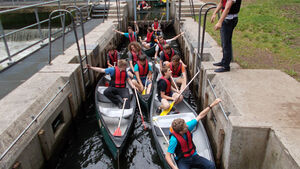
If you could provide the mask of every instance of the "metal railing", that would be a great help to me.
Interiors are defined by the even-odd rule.
[[[195,18],[195,13],[193,0],[189,0],[189,3],[191,11],[192,18],[196,19]]]
[[[59,87],[59,90],[52,98],[43,108],[33,119],[27,126],[18,136],[10,145],[1,155],[0,159],[1,161],[8,152],[16,143],[26,132],[36,121],[37,123],[37,120],[46,109],[54,100],[64,89],[70,82],[71,81],[67,81],[60,89]]]
[[[44,40],[48,39],[48,37],[43,37],[41,29],[41,25],[48,22],[49,18],[42,20],[38,19],[41,17],[39,17],[38,8],[42,7],[43,6],[51,4],[56,4],[56,2],[59,10],[61,7],[61,1],[59,0],[52,0],[54,1],[45,2],[32,5],[25,6],[17,8],[7,10],[3,11],[0,11],[0,15],[9,13],[14,12],[25,9],[34,8],[34,12],[36,21],[36,23],[29,25],[13,31],[6,33],[5,34],[4,29],[1,20],[0,21],[0,39],[2,39],[4,44],[5,49],[7,54],[7,57],[6,57],[1,60],[0,59],[0,64],[6,61],[9,61],[9,64],[13,62],[12,58],[24,51],[40,43],[44,45]],[[11,51],[9,47],[6,39],[7,37],[17,33],[35,27],[37,27],[40,35],[40,38],[32,43],[19,50],[14,53],[11,53]],[[82,6],[79,8],[80,10],[86,8],[88,13],[88,17],[90,16],[90,12],[89,9],[91,4],[87,3],[87,4]],[[61,21],[63,16],[64,15],[60,14],[56,16],[54,16],[50,19],[55,19],[61,17]],[[63,30],[59,30],[52,34],[55,34],[64,32]],[[72,10],[71,12],[75,11],[76,10]],[[77,19],[79,18],[78,16]]]
[[[227,121],[229,120],[228,117],[229,113],[230,115],[229,111],[226,115],[226,113],[220,101],[219,103],[218,103],[221,109],[221,111],[222,111],[224,116]],[[207,80],[211,89],[213,93],[215,98],[218,98],[214,90],[214,89],[213,85],[212,85],[210,80],[208,78]]]
[[[212,9],[216,8],[218,6],[214,3],[208,2],[210,3],[206,3],[200,7],[199,12],[198,35],[198,40],[197,51],[197,55],[196,59],[200,58],[200,64],[199,68],[201,68],[201,64],[203,55],[204,45],[205,34],[206,24],[206,20],[208,12]],[[206,9],[204,17],[204,20],[202,28],[202,40],[200,41],[201,33],[201,21],[202,11],[204,7],[208,6],[209,5],[213,5],[207,9]],[[200,50],[200,42],[201,42],[201,53]],[[219,17],[219,12],[218,15]]]

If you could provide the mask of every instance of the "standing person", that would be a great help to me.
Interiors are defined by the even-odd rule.
[[[132,77],[133,79],[134,73],[134,66],[137,62],[139,59],[139,58],[142,54],[142,52],[140,44],[137,42],[131,42],[128,46],[128,52],[127,52],[129,64],[130,69],[128,73],[131,79]]]
[[[130,26],[128,26],[128,32],[126,33],[119,31],[114,29],[115,32],[123,35],[128,38],[129,38],[130,43],[131,42],[133,42],[137,41],[137,35],[139,32],[139,28],[135,20],[134,22],[136,29],[136,31],[133,31],[133,28]]]
[[[180,36],[184,34],[184,32],[181,33],[174,37],[170,39],[165,40],[162,36],[158,36],[158,44],[156,45],[155,52],[155,57],[156,59],[159,54],[161,50],[162,52],[163,50],[163,46],[166,44],[170,44],[171,42],[171,41],[175,40],[180,37]]]
[[[155,36],[153,31],[151,27],[148,27],[147,31],[147,35],[145,39],[143,40],[140,39],[142,43],[143,46],[148,49],[155,45]]]
[[[175,52],[173,48],[171,48],[169,44],[165,44],[167,45],[164,45],[163,50],[160,54],[160,67],[162,68],[163,65],[169,65],[169,62],[170,64],[172,57],[176,54],[177,56],[177,52]]]
[[[241,2],[241,0],[220,0],[219,4],[218,5],[211,18],[211,22],[213,23],[215,19],[217,12],[222,9],[222,14],[216,25],[214,27],[215,31],[220,29],[222,47],[223,53],[223,57],[221,61],[222,62],[215,63],[212,65],[217,66],[221,66],[221,68],[216,69],[215,72],[225,72],[230,71],[230,63],[232,59],[233,55],[232,48],[232,37],[233,31],[236,26],[238,22],[238,14],[240,10]]]
[[[191,131],[193,130],[199,121],[201,119],[206,116],[208,112],[212,109],[212,107],[219,103],[221,101],[220,99],[216,99],[213,103],[206,108],[194,119],[186,123],[185,123],[184,119],[179,118],[174,120],[173,121],[170,130],[171,133],[169,137],[170,137],[168,149],[165,158],[167,162],[170,166],[173,169],[177,169],[177,168],[172,161],[171,156],[171,154],[176,154],[175,160],[179,169],[201,168],[202,169],[215,169],[215,167],[214,163],[205,158],[198,155],[194,143],[193,143]]]
[[[185,88],[187,80],[185,69],[185,66],[180,61],[180,57],[178,55],[174,55],[172,58],[172,62],[169,65],[170,69],[172,72],[172,76],[174,80],[174,82],[179,86],[180,84],[180,91],[181,91]]]
[[[118,66],[117,65],[119,58],[120,60],[120,55],[118,51],[116,50],[114,49],[116,48],[110,47],[108,48],[107,59],[107,63],[108,67]]]
[[[153,71],[151,66],[148,61],[145,54],[144,56],[144,54],[140,56],[138,61],[137,62],[134,67],[134,71],[135,75],[133,80],[132,81],[134,85],[135,85],[139,92],[141,92],[144,90],[144,86],[146,86],[147,87],[146,94],[149,94],[151,90],[152,83],[151,81],[152,77],[152,73]],[[146,82],[147,80],[147,84],[145,84]]]
[[[179,95],[179,91],[178,91],[173,87],[174,85],[170,78],[172,74],[172,73],[169,67],[165,66],[164,65],[161,69],[162,76],[157,83],[158,94],[158,98],[161,103],[161,104],[158,109],[158,111],[169,109],[170,105],[168,101],[175,101],[174,105],[179,103],[183,100],[183,96],[181,95]],[[173,108],[175,109],[174,106]]]
[[[156,19],[155,17],[154,22],[151,26],[153,30],[155,33],[155,35],[160,35],[161,29],[161,27],[160,22],[159,24],[157,17]]]
[[[96,67],[94,67],[87,64],[87,68],[97,72],[109,74],[111,76],[111,80],[108,88],[104,90],[104,94],[110,101],[116,105],[117,105],[121,110],[123,105],[123,101],[119,100],[118,96],[120,96],[123,98],[129,98],[129,96],[126,87],[126,80],[132,88],[135,89],[135,87],[132,82],[128,76],[126,71],[127,65],[127,64],[126,60],[120,59],[118,62],[118,66],[106,68],[107,69]],[[128,105],[126,101],[126,105],[125,108],[130,108],[130,104],[128,101]]]

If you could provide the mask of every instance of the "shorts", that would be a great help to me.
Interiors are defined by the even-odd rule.
[[[158,95],[158,99],[161,103],[161,99],[162,99],[160,95]],[[173,95],[173,93],[174,92],[170,91],[170,95],[168,96],[172,97]]]

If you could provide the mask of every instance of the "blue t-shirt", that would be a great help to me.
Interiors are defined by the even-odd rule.
[[[127,38],[129,38],[129,33],[124,33],[124,36]],[[135,38],[137,41],[136,36],[137,38],[135,31],[134,33]]]
[[[110,68],[106,68],[105,71],[106,74],[110,74],[111,78],[113,75],[114,77],[115,69],[114,67],[108,67]],[[125,70],[126,77],[125,75],[125,79],[127,79],[128,75],[126,71]]]
[[[169,153],[174,154],[175,152],[176,147],[178,143],[178,142],[175,136],[172,135],[169,141],[169,145],[168,150]],[[188,130],[191,132],[197,124],[198,123],[196,119],[194,119],[186,123],[188,127]],[[185,133],[183,137],[186,141],[187,139],[187,137]],[[197,151],[195,151],[193,155],[193,156],[197,154]]]
[[[134,72],[138,72],[139,71],[139,67],[138,64],[135,64],[134,68]],[[149,71],[153,72],[152,69],[151,65],[148,63],[148,65]]]

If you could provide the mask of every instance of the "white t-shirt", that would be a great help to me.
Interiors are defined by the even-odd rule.
[[[155,49],[156,52],[159,51],[159,45],[157,43]],[[168,44],[170,44],[172,40],[171,39],[167,39],[166,42]]]

